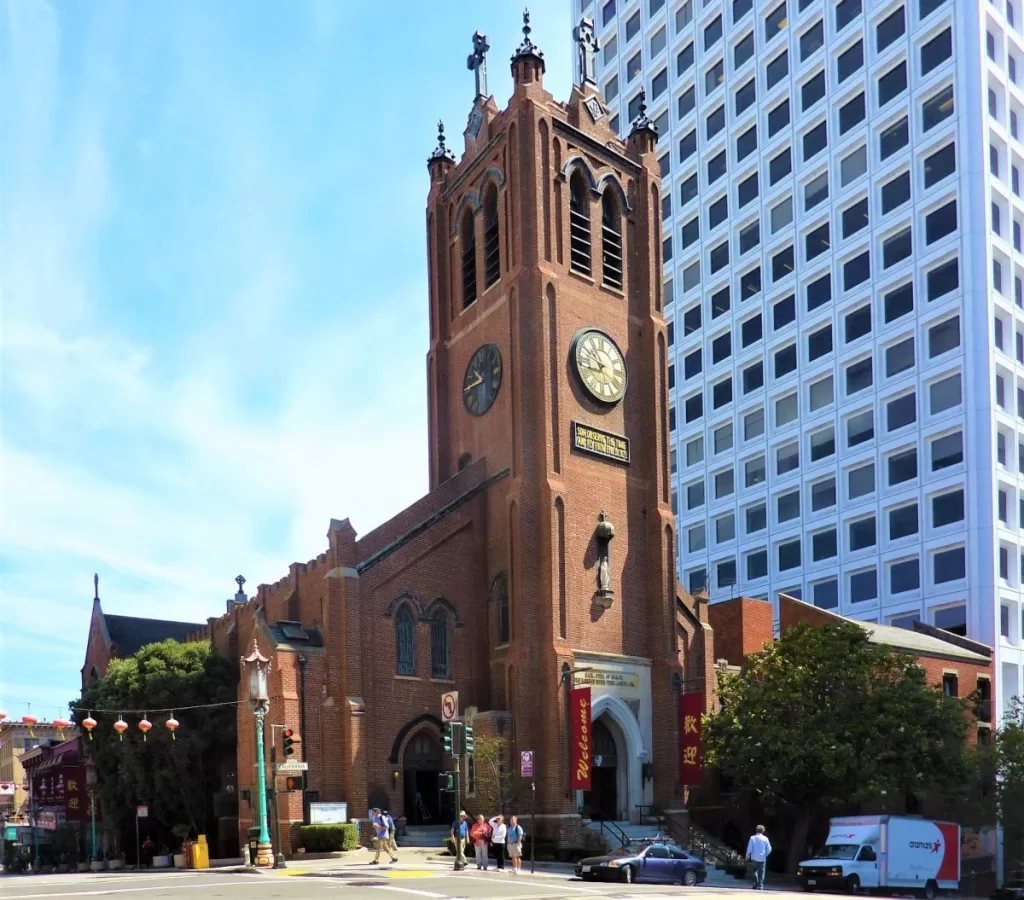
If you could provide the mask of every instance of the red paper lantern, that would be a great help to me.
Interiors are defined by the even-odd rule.
[[[152,723],[148,719],[144,717],[138,724],[138,728],[143,734],[143,739],[145,743],[147,733],[153,728]]]
[[[70,726],[71,722],[67,719],[62,717],[58,717],[54,719],[52,724],[57,728],[61,741],[65,740],[64,729]]]
[[[86,729],[89,734],[89,741],[93,740],[93,731],[98,725],[97,721],[89,714],[82,722],[82,726]]]
[[[0,722],[6,720],[7,716],[7,714],[5,710],[0,709]]]
[[[119,716],[118,720],[113,725],[114,730],[118,732],[121,740],[123,741],[123,736],[124,732],[128,729],[127,723]]]
[[[22,716],[22,723],[29,727],[29,736],[35,738],[32,728],[38,723],[38,717],[30,713],[28,713]]]
[[[179,722],[174,717],[172,712],[171,716],[165,723],[165,727],[171,732],[172,740],[176,740],[175,732],[179,726]]]

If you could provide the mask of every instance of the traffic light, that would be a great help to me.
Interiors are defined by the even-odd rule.
[[[445,753],[449,754],[453,754],[453,727],[451,723],[443,723],[442,728],[443,748]]]
[[[464,754],[473,754],[475,747],[474,730],[472,726],[464,726]]]
[[[443,772],[439,774],[439,787],[442,792],[454,792],[455,787],[454,782],[454,773],[449,772],[447,773]]]
[[[288,727],[283,730],[283,752],[286,757],[293,755],[296,750],[295,744],[300,743],[300,739],[293,728]]]
[[[305,790],[306,784],[306,773],[297,773],[297,774],[285,776],[285,786],[284,790],[287,792],[300,792]]]

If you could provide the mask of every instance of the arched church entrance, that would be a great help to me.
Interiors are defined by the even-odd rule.
[[[593,748],[591,790],[585,791],[583,797],[584,815],[590,818],[615,821],[627,817],[622,814],[621,806],[626,797],[626,790],[620,790],[620,761],[624,768],[626,760],[619,750],[619,746],[624,743],[616,723],[607,715],[602,715],[592,723]]]
[[[441,792],[439,776],[444,769],[442,749],[439,742],[429,730],[422,730],[411,738],[405,748],[402,761],[404,777],[404,807],[408,825],[442,825],[450,823],[454,818],[452,806],[452,795]]]

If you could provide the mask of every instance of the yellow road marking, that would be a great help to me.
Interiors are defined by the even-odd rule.
[[[431,877],[437,873],[433,870],[421,870],[417,871],[409,870],[395,870],[386,873],[387,877],[392,878],[416,878]]]

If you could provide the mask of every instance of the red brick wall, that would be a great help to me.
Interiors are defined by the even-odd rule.
[[[917,662],[926,672],[928,683],[937,686],[942,686],[944,674],[956,674],[959,697],[966,697],[978,689],[978,678],[988,678],[991,686],[993,679],[993,663],[984,664],[958,659],[952,659],[938,655],[932,656],[917,656]],[[843,621],[842,617],[781,594],[779,600],[780,622],[780,632],[784,633],[795,625],[803,622],[817,626]],[[978,723],[971,722],[971,742],[977,742]],[[957,648],[951,644],[950,651],[954,653]]]
[[[747,656],[762,649],[765,643],[770,643],[774,637],[773,607],[770,601],[741,597],[712,604],[708,607],[708,617],[715,634],[715,653],[718,659],[724,659],[731,665],[741,665]]]
[[[560,666],[573,663],[575,648],[651,659],[655,803],[679,805],[677,687],[706,690],[708,709],[714,686],[713,631],[675,581],[675,523],[669,504],[666,335],[662,311],[660,191],[656,154],[643,141],[618,146],[605,118],[595,125],[576,90],[568,105],[556,103],[522,63],[509,109],[486,105],[484,127],[459,164],[433,163],[427,213],[431,342],[427,360],[431,493],[359,540],[349,521],[331,523],[327,550],[272,585],[260,585],[253,603],[220,619],[213,628],[218,648],[234,642],[247,652],[255,632],[266,654],[271,652],[255,612],[262,609],[270,622],[289,617],[323,628],[327,650],[309,658],[304,751],[310,764],[310,785],[324,800],[347,799],[352,816],[364,815],[370,791],[387,790],[392,813],[404,814],[401,786],[392,790],[390,748],[402,726],[425,713],[438,715],[441,691],[457,688],[462,706],[510,713],[510,752],[532,748],[537,761],[537,810],[566,840],[579,826],[554,817],[577,812],[567,792],[568,722]],[[612,177],[624,191],[624,292],[612,291],[569,271],[568,193],[561,167],[572,157],[583,157],[596,179]],[[416,677],[397,677],[392,603],[405,592],[423,610],[441,596],[457,611],[451,679],[431,679],[429,622],[418,623]],[[572,336],[583,326],[599,327],[616,341],[628,362],[629,387],[624,401],[612,407],[599,406],[584,395],[567,363]],[[483,283],[483,216],[476,215],[478,300],[462,310],[459,221],[462,210],[480,203],[490,183],[498,183],[501,279],[487,290]],[[462,405],[462,377],[471,355],[484,343],[497,343],[503,356],[503,379],[495,404],[485,416],[469,417]],[[633,455],[629,467],[578,455],[569,446],[572,420],[628,437]],[[297,720],[296,670],[291,653],[275,652],[270,721]],[[595,602],[597,559],[594,530],[602,510],[616,527],[610,559],[615,602],[606,609]],[[510,474],[369,568],[355,568],[475,486],[507,468]],[[508,572],[511,640],[500,647],[491,584],[500,571]],[[253,772],[252,713],[240,709],[239,785]],[[601,204],[591,202],[594,272],[601,271]],[[298,797],[282,799],[283,818],[301,818]],[[457,468],[465,453],[474,461],[468,468]]]

